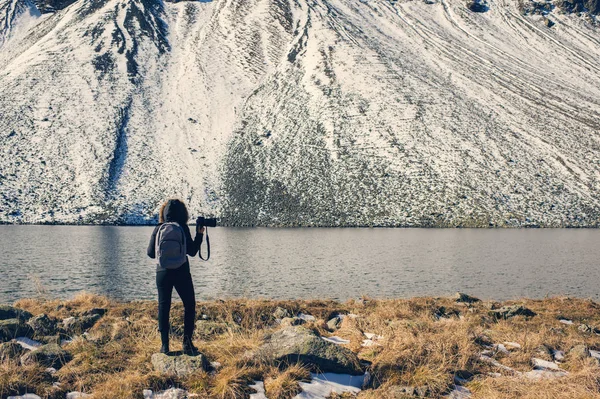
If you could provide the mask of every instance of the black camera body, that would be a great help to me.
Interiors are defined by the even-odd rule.
[[[216,227],[218,221],[214,218],[197,217],[196,223],[197,227]]]

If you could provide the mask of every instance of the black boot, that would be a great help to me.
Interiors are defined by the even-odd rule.
[[[160,353],[162,353],[166,354],[170,352],[169,347],[169,331],[163,332],[162,330],[161,332],[161,340],[162,344],[161,346]]]
[[[183,354],[191,356],[195,356],[199,354],[198,349],[193,345],[192,340],[188,337],[184,337],[183,342]]]
[[[160,350],[160,353],[167,354],[170,352],[169,348],[169,344],[167,343],[163,343]]]

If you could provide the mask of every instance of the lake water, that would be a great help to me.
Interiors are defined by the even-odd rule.
[[[441,229],[352,229],[301,228],[297,229],[239,228],[210,228],[212,251],[210,262],[202,262],[197,257],[190,260],[197,299],[240,297],[267,298],[330,298],[344,300],[364,295],[377,297],[445,296],[461,291],[484,298],[502,300],[525,296],[539,298],[549,295],[570,295],[598,300],[600,296],[600,230],[541,229],[527,230]],[[22,226],[0,226],[0,302],[4,303],[43,293],[53,297],[68,298],[83,290],[111,296],[120,299],[156,299],[155,262],[145,254],[152,227]]]

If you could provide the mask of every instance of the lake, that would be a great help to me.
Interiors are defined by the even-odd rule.
[[[198,300],[237,297],[288,299],[293,298],[329,298],[345,300],[363,295],[379,298],[423,296],[446,296],[461,291],[483,298],[501,300],[523,297],[541,298],[547,295],[568,295],[598,300],[600,296],[600,230],[546,229],[431,229],[307,228],[285,229],[257,228],[221,228],[210,229],[212,252],[210,261],[204,262],[195,257],[190,262]],[[20,226],[0,225],[0,302],[5,303],[40,294],[66,299],[83,290],[121,299],[156,299],[154,260],[147,257],[146,250],[153,227],[55,226]]]

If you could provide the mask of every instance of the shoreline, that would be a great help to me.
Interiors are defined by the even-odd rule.
[[[195,344],[202,354],[202,365],[180,356],[183,312],[182,303],[174,301],[171,313],[171,356],[162,359],[156,353],[160,346],[156,317],[157,301],[118,301],[87,293],[81,293],[70,300],[29,298],[1,308],[3,340],[0,353],[4,358],[0,372],[0,397],[34,392],[42,398],[64,398],[68,393],[81,392],[96,398],[133,398],[148,394],[150,398],[161,398],[160,393],[202,398],[301,398],[313,389],[332,389],[318,372],[344,371],[339,381],[348,381],[333,398],[408,398],[412,397],[491,398],[600,398],[600,304],[590,299],[555,297],[535,300],[526,298],[501,302],[479,300],[464,294],[441,298],[373,299],[365,298],[343,302],[328,300],[290,300],[234,299],[197,302]],[[298,340],[306,354],[283,353],[278,345],[287,339]],[[7,316],[12,316],[14,331],[32,341],[12,341],[7,329]],[[185,373],[169,368],[168,361],[177,361],[189,368]],[[61,355],[35,355],[48,346]],[[11,357],[6,350],[10,345],[18,354]]]
[[[443,229],[454,230],[458,229],[495,230],[528,230],[575,229],[600,229],[600,224],[592,225],[555,225],[545,226],[536,224],[510,225],[471,225],[467,226],[459,225],[361,225],[242,225],[218,224],[216,228],[220,227],[246,229],[262,228],[271,229],[378,229]],[[0,221],[0,226],[73,226],[96,227],[155,227],[159,222],[147,223],[57,223],[51,222],[35,223],[19,223]],[[195,226],[195,223],[189,223],[188,226]]]

